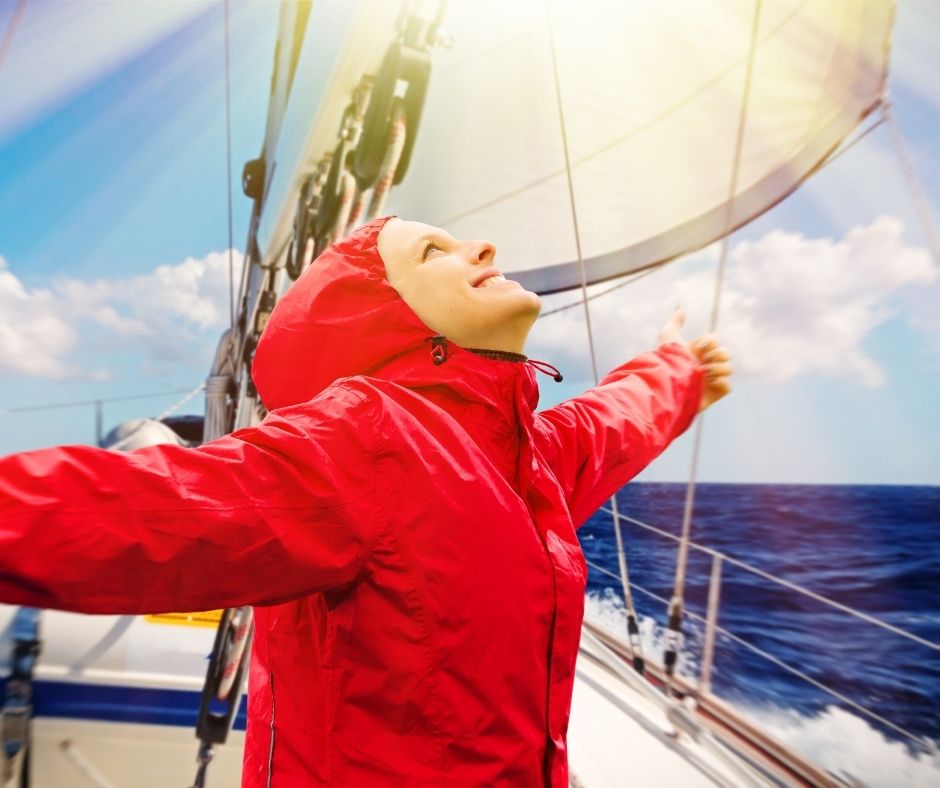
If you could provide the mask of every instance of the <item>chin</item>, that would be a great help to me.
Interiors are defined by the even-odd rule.
[[[505,288],[501,296],[506,299],[514,302],[523,303],[534,304],[540,307],[541,305],[540,297],[535,293],[524,288],[516,282],[514,286]]]
[[[541,311],[542,306],[540,297],[536,294],[527,290],[523,290],[514,296],[512,307],[507,316],[510,320],[518,325],[524,325],[527,331],[536,321]]]
[[[527,304],[536,317],[540,314],[542,306],[540,296],[531,291],[523,290],[520,296],[525,296]]]

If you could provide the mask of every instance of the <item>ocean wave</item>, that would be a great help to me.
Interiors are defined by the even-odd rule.
[[[874,788],[903,786],[924,787],[940,785],[940,744],[925,738],[920,752],[905,741],[890,739],[868,721],[847,709],[831,704],[814,713],[738,696],[721,699],[739,711],[770,735],[816,764],[852,784]],[[626,631],[625,607],[622,599],[611,588],[587,594],[585,600],[585,618],[623,639]],[[677,671],[682,677],[695,681],[699,673],[697,655],[703,629],[695,621],[689,621],[684,624],[684,647],[679,656]],[[639,616],[641,643],[645,655],[660,662],[665,644],[665,628],[650,616]],[[741,686],[754,685],[754,681],[742,682]]]
[[[940,748],[935,742],[925,742],[926,752],[915,752],[903,742],[890,740],[860,717],[841,707],[830,705],[817,714],[811,715],[773,706],[753,706],[739,702],[731,704],[772,736],[800,753],[816,764],[830,771],[850,783],[873,788],[932,788],[940,783]]]
[[[626,640],[626,617],[624,601],[611,589],[607,588],[603,592],[587,594],[585,598],[585,619],[600,626],[622,640]],[[666,629],[651,617],[638,615],[641,647],[645,656],[661,664],[666,642]],[[697,652],[680,647],[676,671],[679,676],[693,680],[699,675],[699,662],[696,656]],[[699,641],[700,629],[687,623],[683,627],[683,643],[691,646]]]

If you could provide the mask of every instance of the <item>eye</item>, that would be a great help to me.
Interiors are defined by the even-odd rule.
[[[425,247],[424,252],[422,256],[422,260],[426,260],[429,253],[432,248],[438,249],[440,251],[444,251],[442,249],[432,242],[429,242]]]

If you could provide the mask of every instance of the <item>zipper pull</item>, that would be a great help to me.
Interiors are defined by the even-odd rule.
[[[442,335],[436,335],[425,339],[432,344],[430,355],[435,365],[441,365],[447,360],[449,356],[446,337]]]

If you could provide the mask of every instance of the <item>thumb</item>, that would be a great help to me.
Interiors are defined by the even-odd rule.
[[[658,340],[661,344],[669,342],[682,342],[681,329],[685,319],[684,308],[680,305],[665,324],[659,333]]]
[[[683,325],[685,320],[685,314],[683,306],[679,305],[675,310],[664,326],[664,330],[679,332]]]
[[[672,320],[674,325],[677,329],[681,329],[684,324],[685,320],[685,314],[684,307],[680,304],[676,309],[673,315]]]

